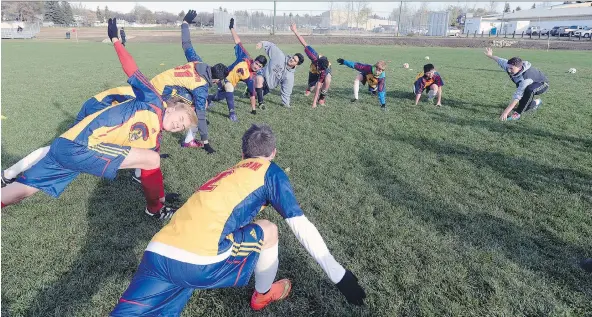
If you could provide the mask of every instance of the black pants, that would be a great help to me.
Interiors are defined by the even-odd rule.
[[[549,87],[548,83],[540,83],[536,82],[527,86],[522,97],[519,101],[518,107],[514,110],[521,115],[525,111],[531,110],[537,106],[534,100],[534,95],[540,95],[547,91],[548,87]]]

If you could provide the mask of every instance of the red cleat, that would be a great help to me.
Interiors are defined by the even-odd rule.
[[[265,294],[261,294],[256,291],[253,293],[250,304],[252,309],[257,311],[262,309],[272,302],[281,300],[286,298],[289,294],[291,290],[291,284],[290,280],[286,279],[282,279],[273,283],[270,290]]]
[[[201,142],[194,140],[188,143],[184,142],[180,145],[185,148],[203,148],[204,144]]]

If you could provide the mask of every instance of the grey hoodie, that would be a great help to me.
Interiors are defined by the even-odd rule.
[[[287,63],[291,56],[283,53],[274,43],[266,41],[262,41],[262,45],[269,57],[268,64],[263,69],[263,75],[268,85],[269,89],[274,89],[279,85],[281,85],[281,94],[283,105],[290,106],[290,99],[294,84],[294,77],[295,69],[288,67]]]
[[[497,63],[503,70],[507,72],[511,80],[515,83],[517,88],[513,95],[513,100],[520,100],[522,97],[527,86],[528,86],[535,82],[543,83],[548,81],[545,75],[539,70],[531,66],[531,63],[527,61],[523,61],[522,69],[518,73],[513,75],[508,72],[508,60],[498,57]]]

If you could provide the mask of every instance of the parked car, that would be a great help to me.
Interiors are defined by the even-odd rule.
[[[556,26],[551,29],[550,34],[552,36],[559,36],[559,32],[561,28],[565,28],[568,26]]]
[[[592,27],[586,27],[585,29],[576,31],[574,34],[574,36],[578,37],[580,36],[586,38],[588,38],[592,36]]]
[[[550,30],[546,29],[541,29],[540,27],[536,26],[530,26],[525,32],[526,35],[532,35],[534,36],[539,34],[544,35],[548,34]]]
[[[571,25],[573,26],[565,27],[567,28],[562,28],[559,34],[561,35],[559,36],[574,36],[574,33],[579,30],[582,30],[586,28],[585,26]]]
[[[449,28],[447,32],[447,36],[452,36],[456,37],[460,36],[461,32],[460,29],[454,28]]]
[[[386,30],[382,27],[375,27],[372,31],[372,32],[377,33],[384,33],[385,31]]]

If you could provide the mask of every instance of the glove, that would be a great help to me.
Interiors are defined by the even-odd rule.
[[[340,65],[343,65],[344,63],[344,59],[340,58],[338,58],[337,61]]]
[[[230,20],[229,29],[233,29],[234,27],[234,18],[231,18]]]
[[[209,145],[211,144],[208,143],[204,144],[203,148],[208,154],[212,154],[216,151]]]
[[[349,303],[360,306],[364,304],[364,300],[366,296],[364,289],[358,284],[358,279],[351,271],[347,270],[344,276],[336,285],[340,291],[346,298]]]
[[[195,23],[194,20],[196,18],[197,14],[195,10],[189,10],[185,16],[183,20],[189,24]]]
[[[160,158],[168,158],[171,156],[168,154],[160,154]]]
[[[118,32],[119,34],[116,23],[116,18],[114,19],[109,18],[108,23],[108,36],[111,41],[112,41],[113,38],[115,38],[119,39]]]

